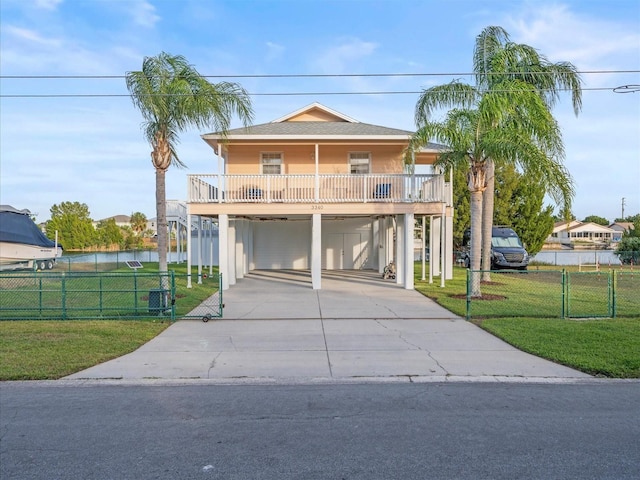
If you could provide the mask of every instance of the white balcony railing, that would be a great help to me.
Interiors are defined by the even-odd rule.
[[[188,176],[188,203],[272,203],[276,202],[293,203],[343,203],[366,202],[447,202],[449,194],[442,175],[374,174],[359,175],[355,174],[289,175],[243,175],[196,174]]]

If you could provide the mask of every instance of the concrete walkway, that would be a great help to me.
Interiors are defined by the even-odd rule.
[[[70,379],[107,379],[130,380],[157,379],[187,380],[192,379],[226,382],[258,381],[280,383],[284,382],[407,381],[567,381],[590,378],[585,374],[520,351],[439,306],[416,291],[407,290],[389,281],[384,281],[374,272],[323,272],[322,290],[313,290],[308,272],[278,271],[255,271],[224,292],[224,318],[203,322],[198,319],[181,320],[132,353],[66,377]]]

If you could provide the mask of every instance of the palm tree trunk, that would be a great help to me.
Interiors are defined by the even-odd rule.
[[[482,244],[481,248],[482,254],[482,260],[481,265],[483,272],[481,281],[490,281],[491,277],[490,273],[491,267],[491,252],[492,234],[494,207],[495,181],[495,166],[493,160],[488,159],[485,164],[485,176],[486,188],[483,193],[482,212]]]
[[[159,268],[160,273],[167,272],[167,234],[166,201],[166,191],[165,174],[166,170],[160,168],[156,168],[156,195],[157,237],[158,241],[157,246],[158,250]]]
[[[477,190],[471,191],[470,200],[471,230],[470,246],[471,292],[471,296],[476,297],[481,296],[480,276],[481,258],[481,232],[482,210],[483,195],[482,190]]]

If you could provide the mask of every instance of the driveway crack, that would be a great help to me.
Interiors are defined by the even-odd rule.
[[[391,328],[380,321],[380,319],[375,319],[375,322],[385,329],[393,332],[397,333],[399,339],[408,345],[414,347],[419,350],[426,353],[435,363],[442,371],[448,374],[447,370],[443,366],[432,354],[430,351],[425,349],[419,345],[412,343],[408,338],[404,337],[402,332],[394,328]]]

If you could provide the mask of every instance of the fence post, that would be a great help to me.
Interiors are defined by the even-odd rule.
[[[39,311],[40,317],[42,314],[42,291],[42,278],[40,275],[39,280]]]
[[[103,313],[103,279],[102,275],[99,275],[99,309],[101,316]]]
[[[616,291],[617,276],[615,270],[609,270],[610,279],[609,277],[610,285],[610,290],[611,294],[610,297],[611,301],[610,306],[610,310],[609,312],[612,318],[616,318],[617,313],[616,302],[617,304]]]
[[[172,270],[168,273],[170,274],[171,282],[171,321],[175,323],[175,272],[176,271]]]
[[[564,319],[566,318],[566,313],[565,309],[568,295],[567,292],[568,285],[566,275],[566,271],[564,268],[562,271],[562,299],[561,318]]]
[[[66,321],[66,280],[65,282],[66,277],[63,272],[62,277],[61,285],[62,295],[62,319]]]

